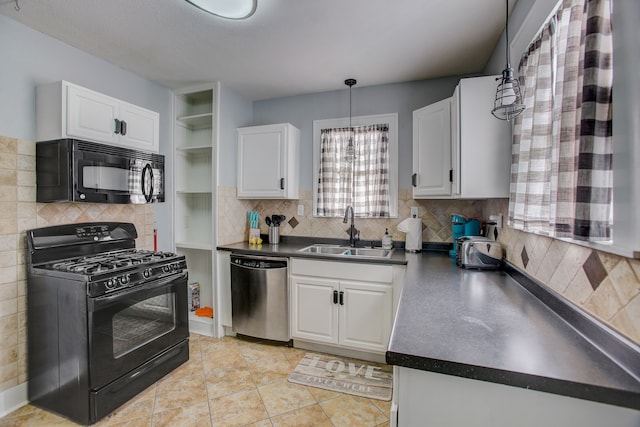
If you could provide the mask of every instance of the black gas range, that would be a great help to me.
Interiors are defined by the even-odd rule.
[[[94,423],[188,359],[187,265],[184,257],[173,253],[135,249],[136,229],[132,223],[101,222],[63,225],[29,230],[26,237],[28,250],[27,293],[29,399],[35,405],[55,412],[83,424]]]

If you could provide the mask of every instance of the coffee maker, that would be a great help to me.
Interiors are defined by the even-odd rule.
[[[463,236],[477,236],[481,235],[480,228],[480,221],[475,218],[469,218],[461,214],[452,214],[451,217],[453,237],[453,248],[449,252],[450,257],[455,259],[458,248],[457,247],[457,239]]]

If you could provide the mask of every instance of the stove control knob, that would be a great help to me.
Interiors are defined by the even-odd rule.
[[[117,283],[117,282],[112,279],[107,280],[109,281],[105,281],[105,285],[107,289],[113,289],[116,287]]]
[[[171,269],[169,265],[165,265],[162,267],[163,271],[167,273],[171,271]]]
[[[119,280],[122,285],[125,285],[129,283],[130,281],[130,275],[128,274],[121,276],[120,280]]]
[[[143,277],[148,279],[149,278],[151,277],[152,273],[151,269],[150,268],[143,270]]]

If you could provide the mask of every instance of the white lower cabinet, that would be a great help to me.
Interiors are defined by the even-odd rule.
[[[318,343],[330,344],[353,349],[375,352],[385,352],[387,348],[393,320],[394,307],[392,266],[355,263],[347,263],[293,259],[291,267],[291,333],[293,338]]]
[[[433,372],[394,366],[394,387],[391,426],[405,427],[426,426],[525,427],[564,427],[569,426],[592,427],[636,427],[640,425],[640,412],[632,409],[539,391]]]

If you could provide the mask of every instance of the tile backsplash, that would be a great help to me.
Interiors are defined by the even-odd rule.
[[[83,203],[36,203],[35,146],[35,142],[0,136],[0,339],[2,343],[0,350],[0,393],[26,381],[26,270],[24,232],[28,229],[60,224],[99,221],[121,221],[134,223],[139,235],[135,245],[139,248],[153,249],[154,209],[149,205],[114,205]]]
[[[285,215],[287,219],[281,226],[280,236],[327,237],[345,239],[349,238],[348,229],[350,224],[344,224],[342,218],[314,218],[312,214],[313,203],[311,191],[300,191],[300,200],[237,200],[235,187],[218,187],[219,224],[218,244],[226,244],[246,240],[248,235],[246,213],[250,210],[259,211],[261,233],[268,234],[268,228],[264,222],[264,217],[276,214]],[[410,216],[411,207],[418,207],[423,224],[423,242],[452,242],[451,214],[455,213],[475,218],[481,218],[484,202],[473,200],[413,200],[410,189],[401,189],[398,196],[399,212],[398,218],[384,219],[355,219],[356,228],[360,231],[360,239],[365,242],[372,240],[380,241],[387,227],[394,241],[405,241],[405,234],[397,230],[397,226],[401,221]],[[298,205],[304,205],[304,215],[297,215]]]
[[[509,227],[505,225],[499,234],[498,239],[505,247],[507,260],[584,310],[608,324],[633,341],[640,344],[640,260],[632,259],[591,249],[587,247],[535,234],[522,232]],[[508,199],[497,199],[485,201],[484,217],[501,212],[507,219]]]

